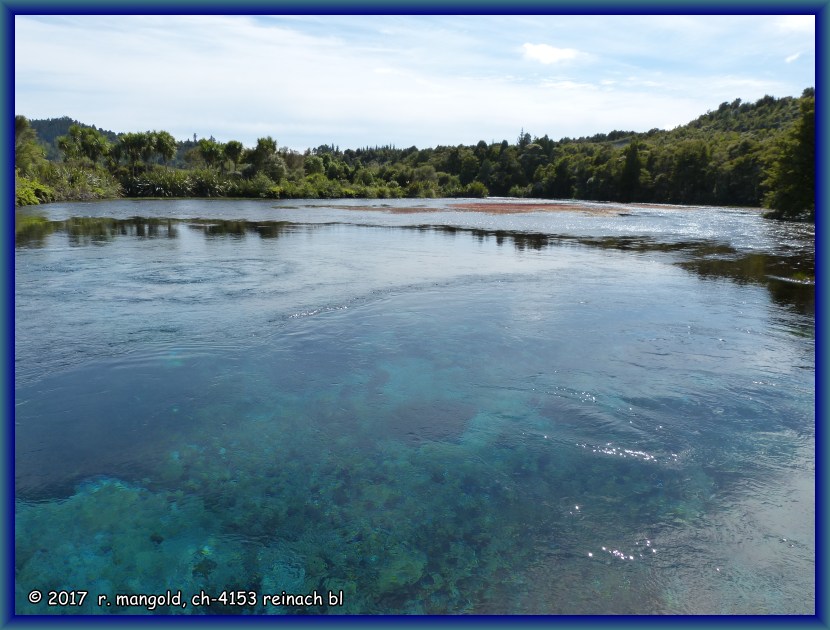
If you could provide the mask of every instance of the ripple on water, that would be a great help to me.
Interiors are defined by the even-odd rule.
[[[15,399],[16,574],[19,610],[34,586],[96,575],[102,592],[245,589],[344,590],[346,613],[701,614],[810,613],[814,607],[814,328],[800,303],[749,275],[729,274],[719,265],[679,267],[676,262],[764,244],[772,236],[750,212],[636,207],[628,218],[529,212],[502,217],[471,212],[440,212],[449,202],[426,199],[423,212],[398,214],[301,202],[158,204],[146,213],[216,216],[157,237],[138,237],[138,222],[104,243],[63,247],[59,230],[35,248],[16,250]],[[327,225],[294,229],[271,221],[300,221]]]

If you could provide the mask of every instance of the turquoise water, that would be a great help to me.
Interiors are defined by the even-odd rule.
[[[155,201],[43,206],[43,220],[18,233],[15,257],[15,585],[17,614],[244,614],[321,613],[414,614],[813,614],[815,607],[815,344],[812,228],[764,221],[755,210],[621,206],[602,214],[573,212],[504,214],[457,211],[449,201],[338,203]],[[277,606],[263,597],[282,594],[342,593],[342,605]],[[128,606],[115,595],[169,592],[188,605]],[[83,606],[47,606],[48,591],[87,591]],[[192,595],[243,591],[244,595],[195,607]],[[32,590],[43,592],[43,602],[30,603]]]

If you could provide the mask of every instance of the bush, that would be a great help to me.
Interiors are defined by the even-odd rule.
[[[227,178],[212,170],[206,169],[200,169],[188,171],[161,169],[156,169],[134,176],[127,176],[122,181],[125,194],[131,197],[219,197],[224,196],[230,187]]]
[[[425,198],[432,198],[436,196],[436,192],[432,183],[432,182],[422,180],[418,181],[414,181],[408,184],[406,188],[406,197]]]
[[[296,181],[289,181],[274,187],[275,195],[280,198],[306,198],[329,199],[342,198],[348,196],[358,196],[358,187],[353,186],[344,188],[340,182],[335,180],[329,180],[324,174],[316,173]]]
[[[393,181],[388,183],[387,185],[377,187],[378,198],[404,198],[404,192],[400,185]]]
[[[246,178],[238,176],[230,176],[227,192],[228,196],[248,198],[273,198],[277,196],[275,189],[275,182],[265,174],[261,172],[255,174],[250,178]]]
[[[100,167],[89,168],[76,165],[62,164],[50,169],[48,182],[54,191],[54,200],[73,200],[84,201],[120,197],[122,193],[121,185],[109,172]]]
[[[464,196],[469,197],[480,198],[484,198],[488,196],[489,192],[486,186],[482,183],[478,181],[474,181],[467,185],[464,189]]]
[[[197,197],[221,197],[225,196],[230,187],[225,178],[215,171],[207,169],[201,169],[192,171],[193,185],[193,195]]]
[[[16,171],[15,176],[15,206],[37,205],[40,203],[47,203],[54,200],[55,194],[54,190],[50,187],[37,180],[19,176]]]
[[[122,179],[126,195],[137,197],[192,197],[194,188],[192,179],[186,171],[162,169],[157,169],[134,177],[128,176]]]
[[[525,186],[514,185],[509,189],[508,196],[513,197],[530,197],[532,194],[532,185],[529,184]]]

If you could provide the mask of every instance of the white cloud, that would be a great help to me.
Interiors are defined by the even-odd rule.
[[[547,80],[539,84],[543,87],[559,90],[573,91],[571,90],[596,90],[597,88],[593,84],[587,83],[580,83],[569,80]]]
[[[679,16],[656,22],[637,16],[522,16],[518,17],[352,16],[275,17],[214,16],[83,16],[53,17],[15,16],[15,112],[33,118],[68,116],[115,131],[165,129],[178,138],[213,135],[221,141],[236,139],[251,147],[263,135],[273,135],[282,145],[301,150],[327,142],[346,148],[387,144],[422,147],[515,138],[521,127],[540,135],[577,137],[617,129],[640,130],[682,124],[725,101],[800,94],[804,87],[814,85],[815,59],[803,34],[779,31],[779,16]],[[679,46],[684,28],[711,24],[720,28],[718,42],[731,42],[729,49],[689,37]],[[802,51],[797,64],[785,66],[779,62],[795,50]],[[548,40],[560,45],[526,43]]]
[[[778,27],[782,30],[787,31],[791,31],[807,33],[815,33],[815,15],[789,15],[787,16],[780,16],[777,20]]]
[[[526,43],[522,46],[524,53],[524,58],[538,61],[544,64],[553,64],[569,60],[575,59],[581,55],[580,51],[572,48],[559,48],[551,46],[547,44],[536,44]]]
[[[799,52],[786,57],[785,62],[789,64],[797,60],[801,55],[801,53]]]

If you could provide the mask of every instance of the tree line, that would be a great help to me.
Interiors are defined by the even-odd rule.
[[[799,98],[766,96],[753,103],[727,102],[673,131],[654,129],[644,133],[617,130],[588,137],[554,140],[521,131],[516,140],[419,149],[389,146],[345,149],[325,144],[301,153],[283,148],[270,136],[259,138],[252,148],[236,140],[221,142],[212,137],[178,141],[165,130],[115,134],[65,118],[32,122],[20,115],[15,118],[16,196],[18,205],[59,200],[128,197],[368,198],[505,196],[629,202],[767,207],[773,217],[814,220],[815,134],[815,93],[808,87]]]

